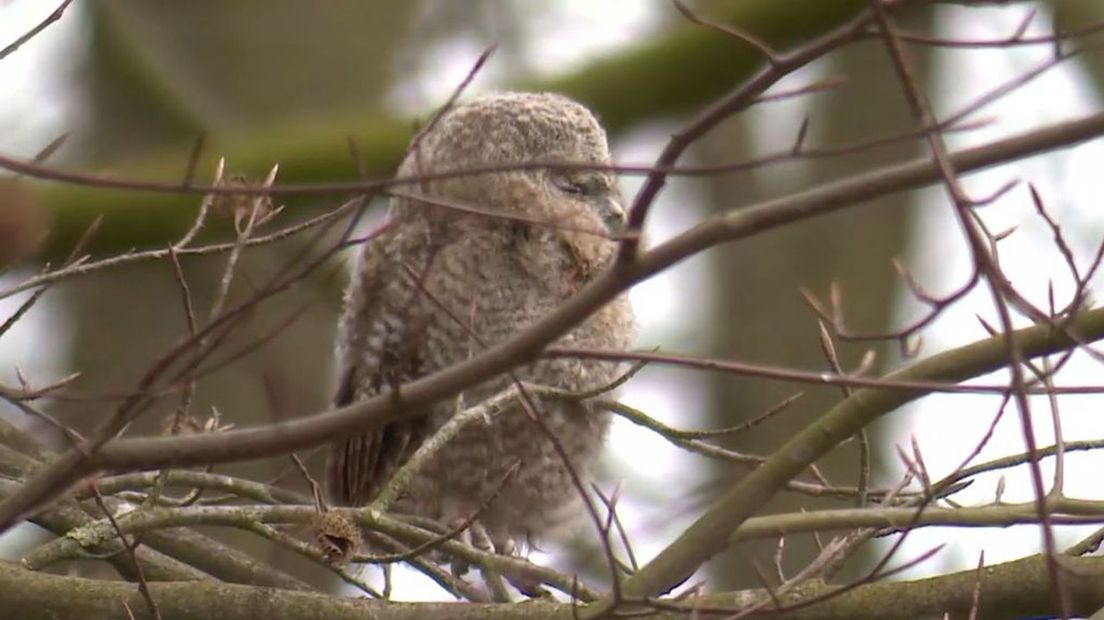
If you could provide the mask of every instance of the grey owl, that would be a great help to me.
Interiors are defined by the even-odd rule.
[[[505,215],[490,217],[397,197],[392,198],[389,227],[362,247],[344,301],[337,342],[338,386],[334,404],[339,406],[388,392],[392,387],[457,363],[505,340],[555,309],[612,261],[617,245],[605,233],[616,230],[624,220],[623,201],[611,172],[596,170],[554,170],[535,168],[429,180],[411,185],[408,191]],[[393,512],[429,518],[447,527],[462,523],[480,509],[478,524],[496,550],[509,552],[520,543],[537,541],[572,521],[579,512],[579,494],[553,444],[515,400],[492,417],[470,423],[423,467],[392,505]],[[416,142],[398,171],[403,176],[524,163],[558,161],[608,165],[611,161],[605,132],[588,109],[562,95],[499,92],[447,110]],[[461,408],[474,405],[512,385],[512,379],[504,375],[468,390],[458,398],[434,404],[424,415],[394,423],[333,445],[327,466],[326,485],[330,502],[357,507],[369,503],[420,444]],[[558,440],[577,471],[585,477],[598,456],[610,423],[609,414],[584,403],[538,398],[536,412]],[[520,381],[575,391],[598,389],[616,379],[620,367],[609,362],[558,359],[539,361],[513,371]],[[623,296],[610,303],[557,341],[556,345],[627,349],[634,333],[630,303]]]

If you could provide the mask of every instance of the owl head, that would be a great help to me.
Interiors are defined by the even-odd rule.
[[[501,166],[505,169],[412,184],[409,192],[450,200],[488,212],[518,215],[549,223],[549,228],[586,262],[600,262],[610,254],[608,234],[618,230],[624,218],[623,200],[611,171],[574,168],[534,167],[511,171],[508,166],[540,162],[607,166],[612,162],[605,132],[591,112],[577,102],[557,94],[504,92],[483,96],[449,109],[422,135],[416,138],[398,173],[403,177]],[[472,215],[399,198],[394,204],[395,216],[473,220]],[[504,220],[483,217],[480,226],[503,225]]]

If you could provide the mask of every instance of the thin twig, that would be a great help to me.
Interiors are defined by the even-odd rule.
[[[15,52],[23,45],[35,37],[52,24],[61,19],[65,11],[73,0],[64,0],[50,15],[30,30],[0,51],[0,60]]]

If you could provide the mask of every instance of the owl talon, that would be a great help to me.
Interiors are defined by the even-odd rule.
[[[518,549],[515,543],[512,539],[503,539],[495,542],[494,547],[495,552],[501,555],[513,556],[518,555]]]
[[[449,565],[450,572],[455,579],[460,579],[467,575],[471,568],[471,563],[464,559],[456,557],[453,557]]]
[[[539,598],[544,599],[553,597],[550,591],[542,587],[541,582],[538,578],[530,576],[519,577],[506,575],[506,580],[523,595],[530,598]]]
[[[462,531],[458,536],[459,541],[467,545],[484,552],[494,552],[495,547],[485,527],[478,521],[473,521],[470,526]],[[453,575],[458,578],[468,573],[471,568],[471,563],[462,558],[454,557],[450,563],[450,569]]]
[[[474,521],[466,531],[469,545],[481,551],[491,553],[495,552],[495,546],[490,535],[486,529],[479,521]]]

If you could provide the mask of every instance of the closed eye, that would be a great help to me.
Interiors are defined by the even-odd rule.
[[[572,195],[583,196],[590,194],[590,188],[584,183],[579,180],[562,177],[553,177],[553,183],[557,189],[564,193]]]
[[[594,176],[570,176],[556,175],[552,177],[552,181],[557,189],[566,194],[574,196],[587,197],[598,197],[606,195],[610,189],[608,184],[603,181],[600,177]]]

